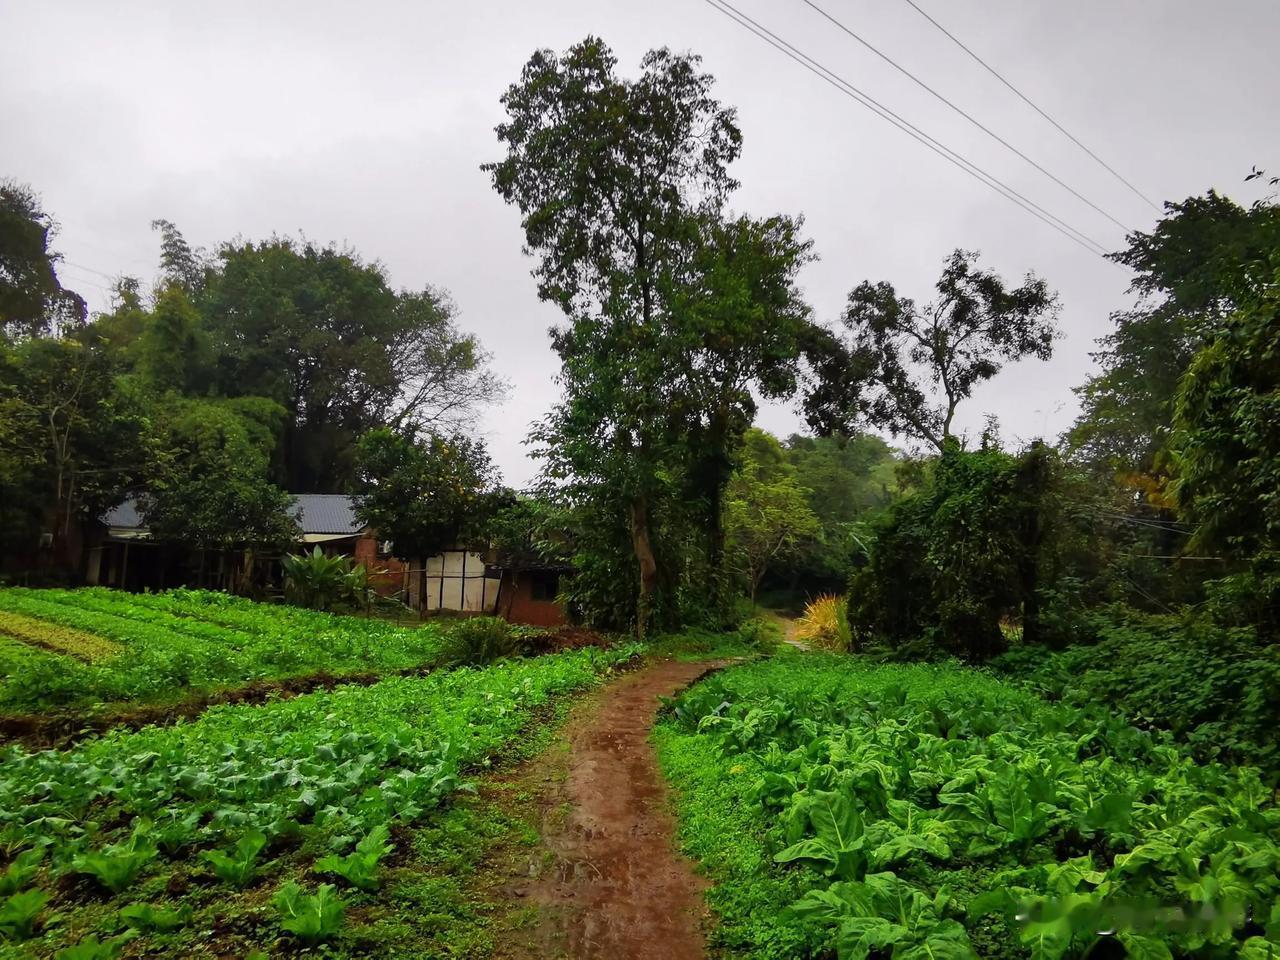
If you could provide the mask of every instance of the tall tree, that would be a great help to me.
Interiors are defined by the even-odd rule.
[[[355,445],[369,429],[388,424],[407,431],[455,427],[471,423],[482,405],[500,396],[504,384],[487,369],[487,356],[474,337],[458,331],[453,305],[441,291],[396,292],[389,286],[382,266],[363,262],[354,252],[278,238],[260,243],[233,243],[221,247],[218,268],[206,272],[195,303],[204,316],[218,364],[217,391],[225,396],[260,395],[282,404],[287,414],[276,462],[276,478],[294,492],[333,492],[352,488],[356,482]]]
[[[846,343],[832,337],[817,345],[819,384],[804,404],[810,425],[822,432],[848,431],[860,421],[920,441],[941,452],[950,436],[957,407],[979,384],[996,376],[1004,363],[1030,356],[1048,360],[1057,331],[1053,323],[1059,303],[1044,281],[1029,274],[1020,286],[1011,289],[997,274],[977,267],[978,254],[957,249],[946,261],[932,302],[922,307],[909,298],[900,297],[891,284],[864,282],[851,292],[843,321],[853,337]]]
[[[677,578],[676,545],[660,543],[657,530],[683,510],[663,498],[699,501],[712,584],[718,586],[724,548],[723,497],[743,434],[755,414],[755,394],[778,398],[796,390],[797,355],[810,319],[794,282],[798,270],[811,256],[797,221],[787,217],[726,219],[723,205],[736,184],[727,171],[741,149],[734,113],[711,97],[712,77],[699,72],[699,58],[656,49],[644,57],[637,80],[618,78],[615,57],[601,41],[590,37],[561,56],[538,51],[503,99],[509,118],[496,132],[507,148],[507,158],[485,166],[501,196],[521,209],[527,249],[540,257],[535,271],[541,297],[560,306],[567,323],[552,330],[552,343],[562,361],[563,400],[535,435],[544,444],[548,477],[575,485],[575,498],[594,497],[623,506],[637,575],[634,624],[642,634],[653,615],[669,612]]]
[[[0,492],[6,500],[15,496],[28,515],[27,529],[34,525],[51,534],[53,563],[65,567],[74,561],[74,537],[82,521],[91,520],[118,503],[145,475],[152,456],[149,427],[144,411],[133,397],[121,391],[111,364],[101,350],[75,339],[31,338],[0,354],[0,405],[6,427],[0,434],[0,471],[15,487]]]
[[[668,388],[661,339],[669,306],[666,295],[699,248],[699,215],[716,217],[735,183],[726,172],[742,143],[733,112],[710,97],[711,77],[698,71],[698,58],[661,49],[646,54],[634,82],[615,75],[616,59],[602,40],[589,37],[559,57],[549,50],[536,51],[502,99],[508,119],[496,128],[507,157],[484,167],[502,198],[520,207],[527,249],[539,258],[534,271],[540,296],[560,307],[568,322],[552,330],[552,344],[561,359],[564,399],[545,426],[557,461],[549,465],[552,472],[609,485],[627,512],[637,576],[636,629],[644,634],[662,576],[653,540],[651,512],[661,487]]]
[[[1280,244],[1262,261],[1239,270],[1234,281],[1236,310],[1221,322],[1193,358],[1180,386],[1175,409],[1173,494],[1184,517],[1197,525],[1190,546],[1197,551],[1215,551],[1232,563],[1225,571],[1247,570],[1247,577],[1235,576],[1240,588],[1235,593],[1236,615],[1257,625],[1268,640],[1280,637]]]
[[[61,257],[50,249],[50,243],[56,231],[56,224],[43,209],[38,195],[29,187],[11,180],[0,180],[0,336],[10,337],[31,336],[67,330],[82,323],[86,316],[85,302],[77,294],[63,288],[57,276],[56,266]]]
[[[1125,474],[1146,495],[1158,498],[1166,471],[1159,461],[1168,445],[1175,398],[1180,381],[1197,350],[1236,308],[1239,293],[1238,280],[1252,263],[1263,262],[1280,244],[1280,207],[1265,202],[1246,208],[1212,191],[1180,202],[1166,204],[1166,214],[1152,231],[1131,234],[1126,248],[1111,257],[1136,272],[1130,290],[1137,296],[1136,306],[1113,314],[1114,331],[1100,340],[1100,350],[1094,355],[1102,370],[1079,389],[1083,408],[1068,437],[1072,447],[1106,470]]]
[[[792,396],[797,391],[801,352],[811,327],[810,312],[796,285],[797,272],[812,259],[810,242],[799,239],[800,221],[782,215],[760,220],[743,217],[724,222],[717,219],[704,223],[702,236],[683,281],[676,289],[662,342],[671,389],[671,422],[687,452],[693,495],[706,505],[705,516],[712,610],[731,617],[731,603],[722,574],[726,532],[722,505],[745,433],[757,413],[756,395],[775,400]]]
[[[281,549],[296,541],[298,529],[292,497],[268,480],[269,460],[278,423],[285,411],[276,405],[244,405],[237,402],[189,399],[171,395],[153,399],[159,437],[159,454],[144,495],[139,499],[140,511],[154,538],[205,549],[243,548],[246,552],[244,573],[252,569],[252,550]]]

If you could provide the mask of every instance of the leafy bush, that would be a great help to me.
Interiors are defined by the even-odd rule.
[[[851,577],[849,617],[861,645],[881,642],[897,648],[924,643],[950,655],[981,662],[1004,651],[1006,644],[1002,623],[1019,622],[1027,639],[1058,645],[1077,639],[1083,584],[1077,576],[1082,557],[1089,557],[1087,512],[1075,504],[1078,479],[1069,474],[1057,455],[1038,443],[1017,457],[990,446],[966,452],[950,441],[922,488],[896,502],[877,522],[867,564]]]
[[[769,652],[778,646],[783,640],[784,636],[782,627],[775,621],[761,617],[754,617],[744,621],[737,629],[736,634],[741,643],[747,648],[763,652]]]
[[[519,638],[511,624],[501,618],[488,616],[477,616],[459,620],[451,626],[446,634],[440,655],[442,662],[452,665],[484,665],[517,655],[519,651]]]
[[[120,917],[131,927],[142,931],[164,933],[172,932],[189,923],[193,912],[192,905],[186,904],[176,910],[159,907],[150,903],[134,903],[121,909]]]
[[[115,895],[129,889],[145,867],[155,861],[157,849],[143,833],[137,832],[126,841],[107,846],[81,855],[72,862],[72,868],[75,872],[91,876],[103,887]]]
[[[22,940],[34,937],[36,923],[49,898],[48,894],[38,889],[34,889],[8,895],[0,905],[0,934],[11,939]]]
[[[217,878],[223,882],[238,888],[246,886],[254,876],[258,856],[267,844],[268,838],[259,830],[251,830],[240,838],[230,852],[216,850],[202,852],[201,857],[211,865]]]
[[[99,941],[98,937],[91,935],[75,946],[59,950],[55,956],[56,960],[118,960],[131,938],[131,934],[127,933],[104,941]]]
[[[1081,705],[1103,702],[1138,725],[1167,729],[1189,744],[1199,759],[1246,761],[1262,767],[1273,781],[1280,782],[1280,646],[1260,646],[1252,629],[1218,627],[1204,617],[1155,616],[1114,607],[1092,617],[1091,629],[1099,638],[1096,644],[1053,653],[1034,647],[1017,648],[991,662],[992,669],[1027,682],[1044,696]]]
[[[852,636],[849,624],[845,598],[830,594],[816,598],[807,604],[804,615],[797,621],[796,638],[820,649],[842,652],[850,651],[852,644]]]
[[[368,573],[362,565],[354,566],[351,558],[343,555],[327,556],[317,545],[310,554],[285,555],[280,558],[285,578],[285,596],[292,602],[309,609],[327,611],[343,600],[351,603],[366,609],[370,601],[370,587]]]

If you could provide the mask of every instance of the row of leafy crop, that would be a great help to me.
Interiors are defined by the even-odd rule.
[[[729,952],[759,958],[838,956],[842,960],[870,957],[1280,957],[1280,810],[1255,769],[1196,763],[1164,735],[1151,735],[1101,711],[1053,705],[978,672],[957,666],[874,666],[855,658],[812,654],[734,668],[697,686],[673,703],[658,733],[662,763],[677,788],[682,840],[717,882],[710,896],[723,921],[717,935]]]
[[[202,931],[226,925],[228,911],[242,910],[234,925],[251,945],[285,935],[313,944],[339,936],[347,903],[378,888],[378,862],[392,850],[395,827],[416,822],[459,788],[464,770],[487,764],[553,697],[589,687],[636,654],[636,648],[587,649],[475,670],[467,668],[332,690],[257,707],[215,707],[195,722],[131,733],[116,732],[67,752],[28,752],[14,746],[0,753],[0,938],[10,940],[9,956],[47,956],[92,937],[100,944],[117,944],[141,933],[153,938],[148,949],[185,957],[197,951]]]
[[[337,673],[407,669],[433,660],[440,651],[441,635],[436,627],[402,628],[380,621],[318,613],[285,606],[260,604],[214,592],[180,590],[158,595],[133,595],[97,588],[74,590],[39,590],[13,588],[0,590],[0,611],[105,638],[120,646],[119,654],[92,660],[60,655],[33,656],[24,670],[10,664],[0,685],[0,710],[15,711],[118,701],[174,700],[191,691],[204,691],[229,684],[322,671]]]

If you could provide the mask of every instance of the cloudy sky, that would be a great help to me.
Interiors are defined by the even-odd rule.
[[[646,49],[662,45],[701,54],[723,101],[737,106],[745,140],[735,207],[751,214],[802,213],[820,258],[801,278],[817,317],[834,322],[850,289],[863,279],[889,279],[905,294],[926,299],[944,256],[957,246],[982,250],[984,261],[1013,279],[1035,270],[1061,293],[1065,337],[1052,361],[1011,367],[961,409],[961,426],[979,430],[985,413],[998,414],[1008,439],[1059,433],[1075,414],[1073,387],[1089,373],[1092,342],[1107,330],[1107,313],[1124,304],[1128,277],[923,148],[699,0],[545,0],[541,2],[221,2],[214,4],[0,0],[0,173],[33,184],[60,223],[65,283],[102,308],[112,275],[153,276],[157,247],[150,220],[172,219],[196,246],[283,233],[348,244],[385,265],[397,287],[444,286],[457,300],[462,325],[480,336],[513,389],[507,402],[486,416],[483,429],[508,482],[522,485],[534,472],[520,441],[556,396],[546,330],[557,315],[536,299],[515,211],[502,205],[478,165],[498,157],[499,96],[536,47],[564,48],[591,32],[605,38],[631,73]],[[925,9],[1151,198],[1180,198],[1214,187],[1246,201],[1259,195],[1241,182],[1251,165],[1280,167],[1280,129],[1274,114],[1280,82],[1280,5],[1272,0],[1072,0],[916,0]],[[1127,226],[1148,228],[1156,214],[964,54],[903,0],[817,0],[825,9]],[[799,0],[734,0],[734,4],[799,48],[1105,246],[1119,247],[1123,231],[953,113]],[[799,426],[793,411],[782,405],[762,410],[761,425],[784,434]]]

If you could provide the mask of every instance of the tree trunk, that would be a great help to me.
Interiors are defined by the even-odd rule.
[[[629,507],[633,548],[638,565],[639,589],[637,607],[636,632],[638,639],[644,639],[648,627],[658,575],[658,567],[651,543],[646,499],[641,495],[631,499]]]

